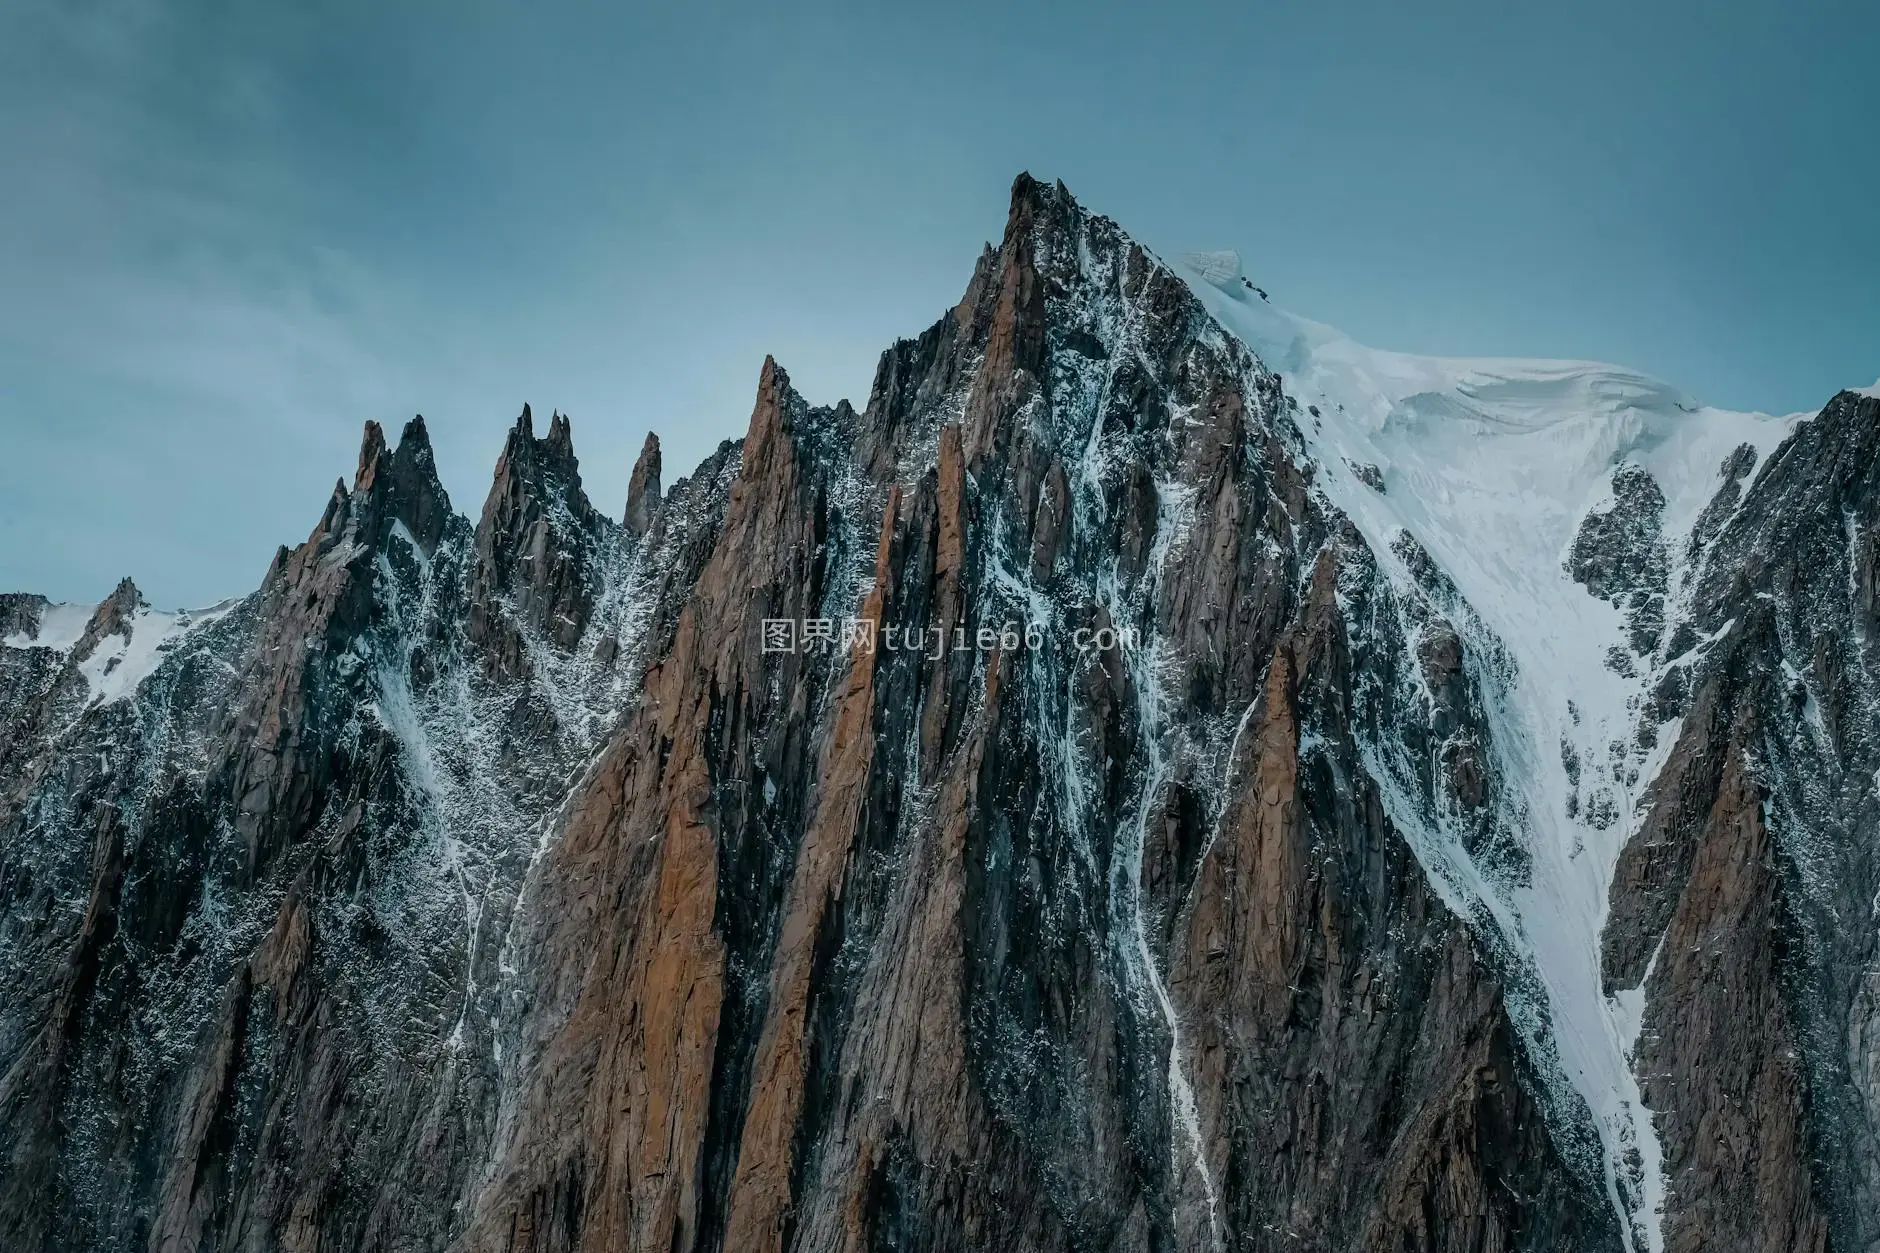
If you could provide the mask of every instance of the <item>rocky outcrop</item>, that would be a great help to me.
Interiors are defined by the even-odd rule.
[[[1689,627],[1671,647],[1694,692],[1614,880],[1604,946],[1608,986],[1644,989],[1646,1010],[1636,1065],[1665,1141],[1668,1175],[1666,1248],[1862,1249],[1880,1237],[1880,1085],[1874,1044],[1876,945],[1873,928],[1846,924],[1870,916],[1880,885],[1880,851],[1869,836],[1880,814],[1872,782],[1880,765],[1880,676],[1873,661],[1875,536],[1880,515],[1880,402],[1844,392],[1772,454],[1746,491],[1740,484],[1752,459],[1738,452],[1723,467],[1724,484],[1697,529],[1707,541],[1694,583]]]
[[[1616,1248],[1619,1234],[1595,1186],[1569,1166],[1550,1134],[1500,988],[1479,959],[1467,927],[1440,903],[1358,762],[1352,645],[1335,603],[1336,563],[1330,549],[1321,560],[1297,624],[1281,640],[1230,767],[1241,779],[1200,870],[1177,987],[1189,1009],[1197,1119],[1219,1197],[1208,1228],[1183,1233],[1193,1247],[1283,1247],[1304,1242],[1336,1248]],[[1419,651],[1438,670],[1455,656],[1454,633],[1439,628]]]
[[[131,622],[137,610],[147,604],[131,579],[125,578],[96,609],[74,648],[74,656],[81,661],[90,659],[107,638],[113,636],[127,638],[132,632]]]
[[[1633,652],[1649,655],[1657,649],[1664,626],[1664,599],[1668,583],[1668,559],[1661,536],[1665,498],[1654,478],[1640,465],[1625,462],[1615,469],[1611,478],[1612,500],[1604,507],[1593,510],[1583,521],[1567,557],[1568,573],[1593,595],[1611,602],[1625,614]]]
[[[392,443],[368,424],[355,477],[245,602],[181,621],[133,699],[101,700],[70,644],[36,645],[51,605],[0,600],[0,723],[27,747],[0,753],[0,1242],[15,1249],[572,1250],[1616,1250],[1648,1246],[1855,1249],[1870,1241],[1880,1017],[1870,929],[1840,928],[1874,892],[1870,641],[1876,629],[1872,406],[1845,396],[1749,476],[1733,457],[1695,551],[1672,546],[1651,475],[1623,465],[1565,556],[1570,575],[1627,614],[1628,665],[1648,670],[1665,760],[1610,887],[1604,990],[1643,1005],[1634,1065],[1663,1148],[1663,1212],[1556,1045],[1563,1031],[1519,915],[1490,907],[1532,886],[1531,825],[1513,780],[1534,761],[1506,714],[1515,663],[1429,550],[1405,530],[1372,545],[1328,487],[1282,380],[1215,321],[1178,276],[1067,192],[1023,176],[957,307],[883,355],[865,408],[813,406],[766,360],[747,432],[662,493],[658,439],[647,439],[620,524],[588,505],[564,416],[539,439],[524,408],[476,525],[450,510],[420,420]],[[91,617],[86,636],[135,640],[147,608],[127,585]],[[1674,588],[1669,553],[1691,551],[1700,573]]]
[[[353,485],[339,485],[308,542],[281,552],[255,596],[184,631],[134,701],[91,708],[25,767],[8,766],[0,875],[0,951],[10,988],[0,1020],[9,1167],[0,1180],[0,1243],[21,1248],[373,1247],[445,1240],[489,1142],[506,927],[543,829],[618,708],[637,693],[645,647],[674,617],[715,531],[723,478],[674,489],[653,537],[628,554],[620,533],[601,531],[588,634],[567,650],[519,625],[525,648],[548,659],[526,683],[490,681],[483,646],[469,634],[477,536],[437,486],[422,423],[412,423],[395,449],[369,424]],[[94,902],[69,915],[60,901]]]
[[[510,679],[520,676],[528,665],[525,644],[536,635],[563,652],[571,649],[584,633],[595,602],[594,570],[602,530],[601,521],[582,489],[569,418],[554,414],[546,437],[536,438],[527,404],[507,439],[475,536],[476,565],[470,593],[469,636],[487,650],[493,676]]]
[[[661,497],[661,455],[659,439],[656,433],[649,432],[630,477],[624,524],[629,533],[638,536],[646,533],[659,506]]]

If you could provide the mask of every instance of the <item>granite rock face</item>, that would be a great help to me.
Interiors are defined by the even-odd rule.
[[[657,434],[649,432],[630,477],[624,524],[630,535],[643,535],[650,527],[657,512],[661,497],[661,448]]]
[[[1622,614],[1630,664],[1661,675],[1641,724],[1673,726],[1603,903],[1606,992],[1643,1001],[1635,1070],[1663,1147],[1662,1166],[1614,1153],[1553,1042],[1562,1031],[1517,919],[1465,907],[1405,831],[1439,821],[1484,881],[1519,886],[1530,872],[1513,772],[1529,767],[1497,713],[1511,662],[1414,536],[1374,550],[1324,483],[1284,380],[1216,322],[1179,276],[1059,187],[1019,178],[1001,243],[985,250],[957,307],[883,355],[865,408],[813,406],[766,360],[747,434],[662,493],[657,439],[640,454],[622,524],[587,503],[565,416],[539,439],[524,408],[476,525],[451,510],[419,420],[392,445],[369,423],[355,477],[249,598],[186,619],[155,615],[127,583],[86,619],[30,595],[0,599],[0,1245],[25,1250],[659,1250],[1368,1250],[1869,1249],[1880,1235],[1880,977],[1874,954],[1876,680],[1868,643],[1880,629],[1880,404],[1844,394],[1751,473],[1729,462],[1675,585],[1658,484],[1623,463],[1563,559],[1571,576]]]
[[[1726,463],[1723,504],[1707,522],[1714,535],[1692,576],[1690,620],[1664,650],[1689,702],[1676,700],[1679,730],[1613,882],[1605,938],[1606,980],[1614,988],[1644,988],[1646,1011],[1637,1064],[1667,1145],[1667,1249],[1869,1249],[1880,1240],[1880,939],[1874,924],[1880,904],[1880,677],[1872,644],[1880,630],[1880,400],[1845,391],[1772,453],[1745,494],[1736,487],[1744,472]]]

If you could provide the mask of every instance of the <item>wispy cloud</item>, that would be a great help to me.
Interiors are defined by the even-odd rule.
[[[274,542],[300,533],[324,480],[345,469],[359,420],[383,414],[384,399],[414,391],[406,373],[431,325],[415,300],[370,266],[308,230],[301,209],[307,173],[276,140],[281,87],[265,56],[203,57],[199,41],[218,37],[177,7],[132,0],[73,6],[25,1],[0,16],[0,73],[6,74],[0,140],[13,159],[0,206],[0,348],[0,438],[4,438],[7,506],[0,507],[0,580],[82,598],[126,566],[184,600],[228,595]],[[76,552],[47,552],[49,538],[91,527],[102,535]],[[225,551],[210,553],[177,538],[213,536]],[[107,555],[102,534],[112,528],[121,539]]]

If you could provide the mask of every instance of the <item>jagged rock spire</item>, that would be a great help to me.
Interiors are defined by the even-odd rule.
[[[553,411],[551,418],[550,430],[545,440],[546,447],[555,457],[572,461],[574,455],[570,419],[558,411]]]
[[[593,591],[589,574],[604,521],[583,493],[569,418],[555,412],[546,438],[534,436],[531,409],[526,403],[504,446],[476,532],[476,569],[472,584],[472,610],[468,628],[471,638],[490,648],[497,673],[518,673],[523,652],[517,630],[524,625],[543,632],[557,646],[567,648],[578,638],[591,612]]]
[[[368,489],[376,475],[378,464],[388,450],[380,423],[368,419],[365,423],[353,488],[355,492]]]
[[[379,422],[366,421],[351,496],[374,543],[383,539],[383,530],[395,522],[403,523],[423,550],[429,555],[441,540],[451,513],[449,498],[437,476],[434,457],[422,415],[406,423],[396,449],[389,448]]]
[[[73,653],[80,659],[89,657],[101,641],[111,635],[130,636],[132,620],[139,609],[147,607],[147,603],[131,578],[126,576],[96,608]]]
[[[624,520],[625,527],[632,535],[644,535],[648,529],[661,501],[661,479],[662,463],[660,442],[656,432],[649,432],[634,466],[630,480]]]
[[[13,703],[7,684],[56,658],[0,656],[0,862],[0,920],[20,942],[0,976],[30,1046],[0,1085],[0,1244],[41,1249],[294,1243],[662,1250],[980,1244],[1055,1249],[1243,1248],[1302,1229],[1341,1249],[1868,1248],[1873,1152],[1844,1042],[1871,1038],[1872,890],[1874,636],[1880,633],[1880,401],[1841,400],[1752,468],[1734,457],[1681,646],[1653,699],[1683,725],[1608,900],[1608,991],[1634,991],[1635,1067],[1665,1168],[1632,1151],[1602,1179],[1600,1130],[1539,1033],[1618,1021],[1541,1014],[1518,927],[1450,907],[1457,880],[1428,870],[1425,818],[1444,822],[1440,856],[1527,885],[1508,767],[1546,768],[1502,736],[1500,641],[1408,529],[1377,551],[1338,502],[1377,503],[1304,457],[1280,381],[1206,318],[1183,282],[1061,189],[1023,177],[1007,230],[952,313],[886,355],[866,415],[808,406],[768,361],[748,435],[662,494],[655,439],[634,472],[648,541],[628,545],[582,496],[566,416],[537,438],[526,406],[507,443],[471,557],[458,521],[422,577],[371,546],[412,519],[431,456],[419,422],[393,447],[374,425],[313,542],[283,555],[265,593],[171,653],[164,693],[134,718]],[[854,616],[877,646],[770,649],[763,624]],[[123,1066],[158,1031],[185,1046],[162,1066]],[[432,1111],[416,1141],[399,1117],[359,1120],[356,1110]],[[1137,645],[1078,645],[1090,628],[1141,631]],[[1045,632],[1004,643],[1013,613]]]
[[[491,491],[484,508],[484,518],[488,518],[492,504],[505,492],[518,485],[527,485],[531,490],[553,496],[572,509],[587,508],[588,502],[582,490],[569,417],[558,412],[553,413],[547,436],[537,437],[534,432],[531,408],[525,403],[517,420],[510,430],[495,470]]]
[[[433,551],[440,540],[452,514],[450,501],[437,474],[434,455],[423,417],[416,414],[404,427],[392,459],[393,480],[396,485],[401,517],[427,552]]]

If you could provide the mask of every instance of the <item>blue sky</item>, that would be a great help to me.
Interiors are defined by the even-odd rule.
[[[879,350],[927,325],[960,295],[981,242],[1000,233],[1009,181],[1020,168],[1056,179],[1162,252],[1235,246],[1275,300],[1378,346],[1425,352],[1592,357],[1642,368],[1719,405],[1788,413],[1880,376],[1880,7],[1869,3],[1326,4],[818,6],[493,5],[474,0],[288,5],[12,0],[0,12],[0,514],[0,588],[96,601],[126,572],[162,607],[204,603],[252,589],[277,544],[305,538],[335,478],[350,473],[363,420],[426,415],[456,507],[477,513],[506,427],[524,402],[570,412],[589,494],[616,514],[644,431],[661,432],[669,481],[745,426],[763,354],[774,353],[813,402],[865,396]]]

